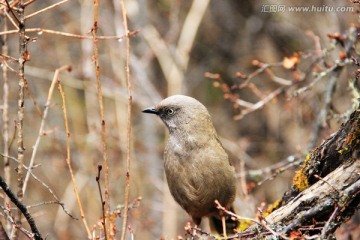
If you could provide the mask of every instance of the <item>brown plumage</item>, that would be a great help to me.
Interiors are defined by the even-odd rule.
[[[210,225],[214,227],[217,232],[222,233],[221,220],[219,212],[214,202],[217,199],[223,207],[230,209],[235,198],[236,192],[236,184],[234,170],[229,161],[228,157],[219,140],[215,129],[212,123],[211,118],[205,106],[195,99],[187,96],[179,95],[175,95],[165,99],[154,107],[143,110],[143,112],[156,114],[161,118],[169,130],[169,136],[164,155],[164,165],[166,176],[170,191],[174,198],[178,203],[192,218],[196,225],[200,224],[202,217],[210,217]],[[228,218],[227,221],[228,231],[237,227],[237,223]]]

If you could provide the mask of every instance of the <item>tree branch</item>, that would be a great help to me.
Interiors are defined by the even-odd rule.
[[[309,154],[305,160],[300,170],[296,172],[292,187],[284,195],[279,204],[272,213],[265,218],[266,220],[276,232],[288,233],[294,230],[299,230],[301,226],[311,225],[315,222],[322,227],[310,230],[306,230],[300,233],[325,238],[330,237],[340,225],[349,219],[359,207],[360,197],[360,178],[359,174],[360,168],[360,106],[350,116],[347,122],[343,123],[337,132],[331,136]],[[245,231],[247,232],[256,231],[256,227],[252,226]]]
[[[18,198],[15,195],[9,188],[8,186],[1,176],[0,177],[0,186],[4,191],[5,193],[9,198],[16,206],[21,212],[24,215],[28,222],[36,240],[41,240],[43,239],[36,225],[34,220],[30,214],[26,206],[22,204]]]

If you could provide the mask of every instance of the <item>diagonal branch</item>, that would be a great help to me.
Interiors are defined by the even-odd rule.
[[[21,23],[19,19],[13,11],[13,10],[8,1],[9,0],[5,0],[7,6],[9,10],[13,16],[16,20],[19,25]]]
[[[49,89],[47,100],[44,111],[43,112],[38,135],[34,145],[30,161],[28,168],[28,171],[25,177],[23,188],[23,194],[25,194],[27,188],[27,184],[35,161],[37,150],[40,144],[41,137],[43,134],[45,125],[45,121],[47,117],[50,104],[54,88],[59,77],[60,72],[65,71],[71,71],[71,66],[66,65],[60,68],[56,69],[51,85]]]
[[[46,11],[54,8],[57,7],[66,2],[70,0],[64,0],[62,1],[49,6],[38,11],[33,13],[26,16],[25,19],[29,19],[30,18]]]
[[[1,176],[0,177],[0,186],[4,191],[5,193],[9,198],[17,207],[25,217],[27,220],[34,235],[34,238],[37,240],[41,240],[43,239],[36,225],[34,220],[30,214],[26,206],[24,205],[23,204],[9,188],[8,186]]]

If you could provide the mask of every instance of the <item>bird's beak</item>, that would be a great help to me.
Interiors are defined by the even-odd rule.
[[[141,111],[144,113],[149,113],[158,115],[159,112],[157,111],[155,107],[151,107],[147,108]]]

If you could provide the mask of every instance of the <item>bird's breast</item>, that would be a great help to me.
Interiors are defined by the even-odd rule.
[[[199,137],[194,134],[188,133],[173,133],[175,134],[170,134],[167,145],[165,151],[169,152],[171,151],[175,156],[176,154],[179,158],[183,158],[186,157],[193,151],[199,150],[204,144],[202,144],[202,137]]]
[[[235,187],[234,170],[230,165],[226,154],[221,146],[217,145],[215,141],[210,141],[205,145],[194,144],[188,145],[197,139],[192,135],[188,135],[187,139],[187,143],[173,140],[170,135],[164,158],[165,171],[169,187],[172,194],[176,201],[192,216],[204,216],[209,214],[216,209],[214,203],[215,199],[219,200],[225,206],[233,201],[235,194]]]

